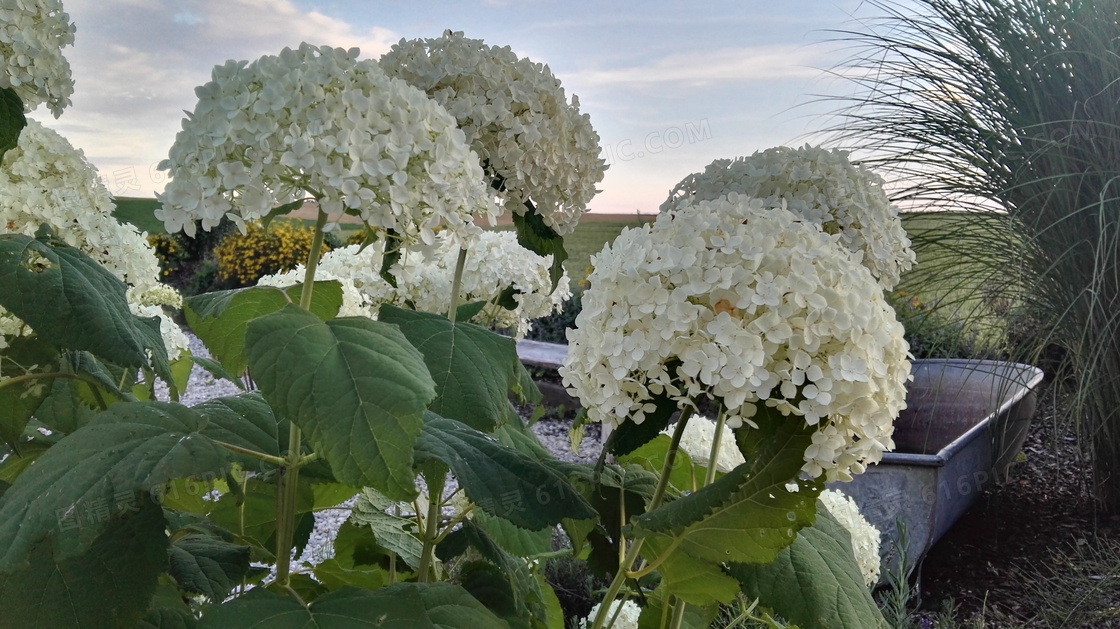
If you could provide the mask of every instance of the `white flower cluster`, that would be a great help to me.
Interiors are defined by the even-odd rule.
[[[614,600],[608,609],[607,622],[603,626],[612,629],[638,629],[641,609],[636,603],[628,599],[624,601]],[[598,602],[591,610],[588,616],[580,621],[580,629],[586,629],[592,626],[602,604]],[[614,623],[610,624],[611,618],[615,618]]]
[[[374,316],[380,304],[410,305],[423,312],[445,313],[450,305],[450,296],[459,249],[457,241],[444,231],[437,235],[434,250],[428,253],[408,251],[391,271],[397,283],[397,288],[391,287],[379,274],[383,259],[383,241],[375,242],[359,252],[359,245],[353,245],[331,251],[324,255],[316,270],[316,280],[338,280],[343,284],[344,302],[340,316]],[[552,293],[548,272],[552,257],[542,257],[520,246],[513,232],[483,231],[469,249],[461,282],[460,304],[494,300],[511,284],[518,292],[514,297],[519,306],[512,311],[490,302],[472,320],[483,325],[512,330],[516,338],[521,338],[529,331],[532,320],[559,310],[570,295],[568,276],[564,275]],[[294,270],[260,279],[258,285],[289,286],[303,281],[304,270],[301,265]]]
[[[854,555],[867,587],[873,586],[878,580],[880,572],[880,547],[881,533],[864,518],[854,500],[840,491],[829,489],[819,494],[819,499],[833,516],[850,534]]]
[[[62,54],[61,48],[73,44],[75,29],[59,0],[0,0],[0,59],[3,63],[0,73],[0,88],[12,88],[22,101],[26,112],[30,112],[45,102],[56,119],[70,102],[74,87],[69,64]]]
[[[155,306],[161,317],[161,326],[170,332],[164,335],[171,359],[187,348],[186,338],[169,330],[175,325],[159,311],[158,305],[181,306],[181,298],[175,290],[158,282],[160,271],[158,260],[143,235],[132,226],[118,222],[111,214],[114,208],[111,196],[99,178],[96,169],[63,137],[34,120],[30,120],[21,133],[16,148],[8,151],[0,164],[0,233],[34,234],[42,223],[50,225],[65,242],[81,250],[129,286],[128,297],[134,309]],[[0,327],[6,335],[17,328],[29,333],[27,328],[16,323],[10,314],[3,313],[0,320],[9,319]]]
[[[525,212],[522,202],[530,198],[545,222],[561,235],[571,232],[593,195],[607,167],[600,155],[599,138],[586,114],[580,114],[577,96],[568,101],[558,79],[554,77],[547,66],[519,57],[508,47],[496,47],[449,30],[438,39],[401,40],[379,62],[385,71],[420,89],[444,106],[455,118],[490,175],[505,187],[501,194],[514,212]]]
[[[731,193],[714,201],[701,201],[677,212],[660,214],[653,224],[625,231],[591,260],[594,268],[575,330],[568,331],[569,355],[559,374],[593,419],[614,426],[628,420],[640,424],[653,409],[653,397],[664,394],[686,406],[702,396],[716,397],[727,407],[727,426],[750,425],[759,403],[818,427],[802,467],[809,476],[848,480],[892,447],[893,420],[905,405],[905,383],[909,376],[908,347],[901,327],[873,277],[832,236],[788,211]]]
[[[823,149],[807,145],[801,148],[777,147],[732,160],[720,159],[709,164],[702,173],[691,174],[676,185],[660,210],[669,213],[684,204],[714,199],[732,192],[762,199],[771,207],[785,207],[803,219],[815,222],[830,234],[839,234],[841,242],[869,268],[886,291],[898,284],[900,274],[913,266],[916,258],[895,206],[891,205],[883,188],[883,179],[864,167],[851,164],[845,151]]]
[[[200,101],[186,120],[162,166],[172,177],[160,199],[164,208],[157,213],[171,233],[182,229],[192,236],[196,219],[208,230],[226,216],[237,222],[262,217],[279,204],[311,194],[328,214],[348,213],[361,217],[371,228],[396,230],[408,243],[433,243],[435,229],[444,225],[464,240],[477,232],[472,216],[475,212],[492,217],[497,213],[477,158],[470,150],[453,117],[422,92],[386,75],[373,60],[357,61],[358,51],[303,44],[296,50],[287,48],[277,56],[265,56],[251,63],[231,61],[214,69],[211,82],[195,89]]]
[[[708,466],[715,433],[715,424],[710,418],[694,415],[688,419],[678,447],[688,454],[693,463],[704,467]],[[737,447],[733,433],[729,430],[725,430],[721,437],[719,449],[717,455],[716,468],[720,473],[727,473],[746,461]],[[661,433],[671,437],[673,430],[673,425]]]

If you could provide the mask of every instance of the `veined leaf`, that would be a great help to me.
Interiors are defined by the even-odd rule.
[[[45,628],[105,629],[135,626],[148,610],[159,576],[167,564],[167,542],[161,508],[150,502],[144,502],[134,514],[122,519],[114,517],[102,527],[103,532],[94,539],[83,552],[64,559],[58,556],[49,539],[38,540],[25,556],[28,562],[0,575],[0,629]]]
[[[269,402],[305,432],[309,444],[329,463],[338,481],[355,487],[370,486],[394,499],[407,500],[414,496],[413,449],[423,427],[422,414],[435,395],[435,386],[420,354],[394,325],[358,317],[334,319],[325,323],[293,304],[280,311],[250,322],[246,336],[247,356],[257,383]]]
[[[60,240],[48,226],[42,225],[34,238],[17,234],[0,234],[0,305],[29,325],[39,336],[61,348],[86,351],[123,367],[151,368],[166,381],[171,381],[166,350],[158,329],[158,319],[147,320],[131,314],[125,295],[126,287],[122,282],[79,250]]]
[[[527,207],[527,211],[523,214],[513,213],[512,218],[520,245],[542,256],[552,255],[552,264],[549,272],[553,291],[564,273],[563,262],[569,257],[564,247],[563,238],[544,222],[541,216],[532,207]]]
[[[764,436],[753,447],[749,461],[698,491],[633,519],[635,535],[646,538],[643,554],[650,561],[660,561],[659,569],[670,591],[690,603],[704,606],[716,601],[727,602],[734,594],[720,568],[724,562],[770,563],[783,548],[792,543],[798,530],[813,523],[816,497],[822,488],[819,482],[797,480],[814,429],[805,425],[799,418],[764,418],[761,414],[757,419],[760,429],[744,429]],[[790,491],[785,486],[796,481],[797,491]],[[703,583],[702,587],[688,588],[686,583]],[[714,586],[716,579],[723,585]]]
[[[849,532],[836,521],[822,504],[818,503],[817,517],[814,526],[801,529],[792,545],[781,551],[773,563],[765,565],[734,564],[729,567],[729,573],[738,580],[748,598],[758,598],[763,606],[772,609],[786,619],[808,629],[830,629],[834,627],[854,627],[883,628],[887,626],[867,587],[854,557]]]
[[[190,607],[184,602],[181,594],[176,587],[168,585],[160,585],[157,589],[147,613],[137,629],[195,629],[197,622]]]
[[[377,543],[383,548],[396,554],[410,567],[415,570],[419,566],[423,543],[417,535],[415,520],[394,515],[388,512],[399,503],[388,498],[376,491],[367,488],[360,494],[349,518],[351,522],[370,528]],[[441,572],[441,568],[437,566],[437,574]]]
[[[386,304],[379,311],[378,320],[397,325],[405,336],[421,353],[436,385],[437,396],[428,407],[431,411],[445,418],[457,420],[484,432],[490,432],[500,423],[518,418],[509,401],[509,393],[518,383],[517,367],[520,363],[513,340],[470,323],[461,322],[453,323],[443,316],[397,308]]]
[[[213,506],[208,515],[211,521],[236,534],[240,541],[253,545],[258,556],[271,559],[275,548],[276,518],[277,508],[276,485],[265,481],[258,477],[248,479],[243,495],[239,497],[232,492],[223,495]],[[295,509],[296,521],[296,532],[293,546],[299,554],[307,542],[314,525],[314,492],[311,484],[301,480],[297,489]]]
[[[352,588],[345,588],[319,597],[306,607],[289,596],[282,596],[258,589],[207,612],[199,626],[203,629],[306,629],[311,626],[326,629],[355,629],[377,623],[381,626],[414,629],[508,629],[507,624],[488,610],[459,586],[443,583],[424,584],[402,583],[373,592]]]
[[[243,374],[248,364],[245,352],[245,336],[248,323],[253,319],[276,312],[293,303],[298,304],[302,288],[301,284],[284,289],[262,286],[208,293],[194,296],[184,300],[184,313],[191,329],[203,342],[228,373],[237,376]],[[324,321],[336,316],[342,303],[342,288],[337,281],[315,282],[310,309],[312,314]]]
[[[500,443],[495,439],[464,424],[428,413],[424,421],[423,432],[416,446],[417,457],[435,458],[447,464],[472,502],[491,515],[502,517],[523,528],[537,530],[560,523],[564,518],[583,519],[594,517],[595,512],[571,484],[567,477],[544,464]]]
[[[239,583],[249,570],[250,548],[225,541],[216,537],[204,535],[188,535],[174,541],[169,550],[170,565],[169,574],[182,589],[188,592],[205,595],[212,601],[219,602]]]
[[[16,147],[20,133],[26,125],[23,103],[13,88],[0,88],[0,160],[7,151]]]
[[[240,425],[244,419],[232,414],[205,414],[177,404],[149,403],[119,403],[97,416],[93,422],[60,440],[19,477],[0,499],[0,574],[18,570],[36,544],[51,536],[55,556],[60,562],[82,553],[103,531],[112,517],[133,513],[172,479],[208,475],[219,479],[230,467],[231,457],[208,436],[215,433],[239,446],[255,448],[262,444],[238,434],[230,425]]]
[[[469,520],[463,522],[461,527],[447,536],[437,550],[442,559],[462,555],[468,546],[473,548],[496,569],[498,576],[505,585],[497,589],[508,591],[508,598],[500,592],[496,594],[496,600],[489,601],[478,594],[474,587],[464,586],[493,611],[515,625],[514,617],[522,619],[527,623],[542,627],[547,624],[548,614],[539,584],[529,570],[525,559],[511,555],[488,535],[481,527]],[[480,576],[481,581],[491,581],[490,576],[484,574]],[[503,609],[502,604],[507,602],[511,605],[511,609]],[[492,587],[480,582],[478,588]]]

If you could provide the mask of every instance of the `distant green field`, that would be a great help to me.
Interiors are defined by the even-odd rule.
[[[137,198],[119,197],[114,199],[116,210],[112,213],[119,221],[130,224],[150,234],[163,233],[164,227],[163,222],[155,218],[153,212],[160,207],[160,203],[154,198]]]
[[[634,219],[615,221],[585,221],[578,224],[574,232],[564,237],[564,245],[569,257],[564,264],[566,270],[571,279],[573,288],[588,275],[591,265],[591,256],[601,251],[604,245],[614,241],[624,228],[638,226],[646,222],[636,217]],[[502,230],[509,230],[513,227],[506,226],[495,229]]]

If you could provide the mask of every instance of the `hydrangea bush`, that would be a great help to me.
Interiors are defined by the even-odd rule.
[[[751,597],[807,628],[840,626],[835,601],[813,599],[799,559],[832,548],[829,564],[812,567],[861,627],[881,623],[848,549],[852,538],[816,504],[823,478],[857,473],[885,447],[906,359],[870,274],[826,233],[783,210],[731,196],[677,210],[604,252],[566,377],[597,405],[596,417],[617,426],[607,449],[636,463],[588,465],[560,462],[547,453],[511,403],[540,400],[512,340],[466,320],[470,316],[525,318],[563,298],[561,230],[569,230],[602,170],[591,129],[539,66],[531,67],[543,92],[527,95],[531,117],[520,119],[524,86],[485,63],[468,63],[475,85],[515,83],[511,96],[457,102],[454,117],[434,100],[348,51],[305,45],[251,62],[230,62],[216,69],[170,152],[162,215],[169,230],[209,229],[224,217],[244,221],[287,211],[284,201],[313,197],[320,209],[302,280],[193,296],[184,302],[185,318],[214,358],[192,360],[216,376],[257,388],[193,406],[148,401],[152,387],[129,387],[136,377],[177,381],[156,321],[132,313],[174,300],[174,292],[143,284],[159,271],[130,261],[137,252],[108,239],[98,187],[78,188],[78,203],[53,197],[76,154],[32,126],[0,124],[1,169],[25,202],[9,218],[11,232],[40,216],[35,233],[0,233],[0,304],[37,332],[0,349],[0,369],[18,366],[22,375],[0,377],[0,611],[11,626],[196,626],[201,629],[358,624],[545,629],[560,624],[556,595],[539,574],[561,526],[573,552],[602,559],[591,569],[615,577],[590,626],[600,629],[617,607],[628,626],[705,626],[723,604],[764,582],[796,593],[785,602],[762,592]],[[673,466],[695,401],[703,395],[721,403],[708,461],[719,461],[721,428],[730,426],[739,458],[685,486]],[[346,250],[318,265],[329,212],[360,215],[377,237],[364,251]],[[494,189],[526,203],[514,222],[539,259],[516,248],[508,235],[481,236],[472,219],[495,214]],[[301,563],[315,511],[354,504],[326,553]],[[455,123],[496,117],[517,137],[479,158]],[[556,181],[534,180],[532,164],[561,160]],[[643,583],[642,604],[615,602],[625,582]],[[36,141],[68,159],[30,158],[18,146]],[[521,160],[547,128],[558,149]],[[26,0],[0,0],[0,13],[30,6]],[[508,157],[520,171],[502,174],[494,164]],[[684,408],[670,437],[658,434]]]
[[[851,164],[847,152],[806,145],[800,148],[776,147],[757,152],[748,157],[714,160],[703,172],[690,174],[675,186],[660,210],[668,213],[685,204],[714,199],[732,192],[761,199],[769,206],[786,208],[801,218],[822,226],[826,232],[839,235],[840,242],[859,257],[887,291],[899,283],[900,273],[910,270],[916,259],[898,215],[898,209],[890,203],[883,188],[883,179],[861,165]]]
[[[580,114],[578,97],[568,100],[560,82],[546,66],[518,56],[508,47],[491,46],[448,29],[440,38],[402,40],[380,59],[382,69],[429,94],[455,117],[473,150],[478,154],[491,184],[513,213],[525,213],[524,202],[531,200],[545,224],[561,235],[570,233],[595,193],[607,167],[600,155],[599,138],[586,114]]]

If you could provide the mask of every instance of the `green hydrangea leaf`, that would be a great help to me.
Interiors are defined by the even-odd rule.
[[[197,622],[191,609],[184,601],[178,589],[168,585],[160,585],[157,589],[147,613],[139,625],[137,629],[193,629],[197,626]]]
[[[386,497],[378,491],[367,488],[361,492],[348,521],[371,529],[376,542],[383,548],[396,554],[405,564],[414,569],[419,566],[423,543],[417,535],[415,520],[395,515],[389,512],[398,503]],[[443,568],[436,566],[437,575]]]
[[[194,534],[176,539],[169,548],[169,574],[183,591],[204,595],[212,601],[222,601],[248,572],[250,559],[250,547],[231,543],[213,536]]]
[[[44,224],[34,238],[17,234],[0,234],[0,305],[26,323],[42,338],[61,348],[86,351],[122,367],[153,369],[165,381],[171,382],[165,345],[160,335],[158,318],[145,319],[131,314],[126,298],[126,287],[122,282],[79,250],[60,239]]]
[[[401,583],[372,592],[363,589],[345,588],[319,597],[306,607],[289,596],[283,596],[259,589],[206,612],[199,629],[306,629],[313,626],[322,629],[357,629],[370,626],[375,621],[381,626],[414,629],[508,629],[508,625],[458,586],[445,583],[422,584]]]
[[[430,413],[424,419],[423,432],[416,446],[417,457],[435,458],[447,464],[472,502],[487,513],[504,518],[516,525],[529,530],[537,530],[560,523],[564,518],[583,519],[594,517],[595,511],[576,490],[565,475],[534,459],[497,441],[492,437],[457,421],[443,418]]]
[[[232,457],[209,436],[213,434],[243,447],[254,447],[265,440],[244,438],[231,424],[240,424],[246,420],[233,414],[200,412],[177,404],[149,403],[117,403],[96,417],[92,423],[61,439],[24,472],[0,499],[0,574],[17,570],[37,543],[50,537],[56,559],[62,561],[83,553],[114,517],[134,512],[173,479],[191,477],[221,478],[230,468]]]
[[[7,151],[17,146],[20,133],[27,124],[22,101],[13,88],[0,88],[0,160]]]
[[[535,208],[529,207],[524,214],[513,213],[512,218],[519,244],[524,247],[542,256],[552,256],[552,263],[549,273],[554,291],[564,272],[563,263],[568,257],[564,244],[563,238],[544,222],[543,218],[536,212]]]
[[[437,396],[428,407],[431,411],[445,418],[457,420],[484,432],[490,432],[500,423],[511,421],[517,416],[509,401],[509,392],[520,383],[517,368],[520,364],[514,341],[473,324],[461,322],[453,323],[443,316],[407,310],[386,305],[381,307],[378,317],[380,321],[398,325],[405,336],[423,355],[426,364],[436,384]]]
[[[759,429],[744,428],[736,432],[748,432],[758,439],[747,462],[698,491],[634,518],[634,535],[646,538],[643,554],[650,561],[659,560],[659,570],[670,591],[690,603],[704,606],[716,601],[727,602],[735,595],[721,569],[723,562],[769,563],[794,540],[797,531],[814,523],[816,497],[822,488],[819,482],[797,480],[814,430],[798,418],[771,417],[761,414],[756,419]],[[723,583],[711,593],[688,585],[710,580]],[[797,491],[790,491],[786,486],[795,481]]]
[[[244,373],[247,366],[247,359],[245,355],[245,334],[249,322],[256,318],[276,312],[290,304],[299,303],[302,283],[282,290],[275,287],[261,286],[208,293],[184,299],[184,314],[191,329],[226,370],[222,377],[236,376]],[[315,282],[310,311],[321,320],[326,321],[336,316],[342,304],[342,291],[340,283],[336,281]]]
[[[251,545],[255,554],[254,559],[274,560],[277,504],[275,484],[267,482],[257,476],[247,480],[243,495],[239,496],[232,492],[224,494],[216,503],[211,503],[212,509],[208,514],[209,519],[215,524],[235,533],[237,541]],[[314,526],[314,487],[301,479],[297,488],[295,509],[296,525],[293,546],[298,554],[307,543]]]
[[[480,511],[473,515],[474,524],[480,528],[503,549],[512,555],[520,557],[528,557],[548,553],[552,550],[552,542],[553,526],[535,531],[530,531],[517,526],[503,518],[492,516],[484,512]]]
[[[413,449],[423,427],[422,414],[436,395],[436,388],[420,354],[395,325],[363,318],[338,318],[324,323],[310,313],[290,304],[280,311],[251,321],[246,332],[247,359],[259,388],[274,407],[304,431],[308,442],[329,464],[338,481],[354,487],[372,486],[391,498],[405,501],[414,497]]]
[[[244,386],[241,380],[224,368],[220,362],[205,357],[191,356],[192,361],[212,376],[231,382],[240,389],[244,390]]]
[[[780,552],[775,561],[767,565],[732,564],[728,572],[741,583],[743,591],[749,599],[758,598],[762,606],[771,609],[785,619],[808,629],[830,629],[834,627],[860,627],[885,629],[887,625],[864,581],[854,557],[849,532],[836,521],[822,504],[818,503],[818,510],[815,524],[800,531],[792,544]]]
[[[482,528],[472,521],[465,521],[460,528],[449,535],[437,550],[443,559],[452,554],[456,556],[462,555],[467,547],[473,548],[495,571],[481,571],[478,576],[477,589],[464,583],[464,587],[490,609],[510,622],[511,626],[522,625],[546,626],[548,619],[548,610],[539,583],[530,571],[526,560],[509,553]],[[489,599],[479,594],[484,589],[491,591],[495,598]],[[495,575],[499,582],[493,581]]]
[[[125,518],[114,517],[102,527],[102,532],[79,554],[64,558],[59,557],[48,538],[36,541],[25,556],[26,562],[0,573],[0,628],[11,629],[31,627],[42,628],[116,629],[136,626],[147,611],[157,585],[158,578],[167,564],[167,542],[161,508],[150,502],[145,502]]]
[[[314,567],[314,578],[332,591],[348,586],[361,588],[369,590],[376,590],[385,586],[389,580],[388,575],[385,570],[375,566],[345,567],[335,557],[321,562]]]

